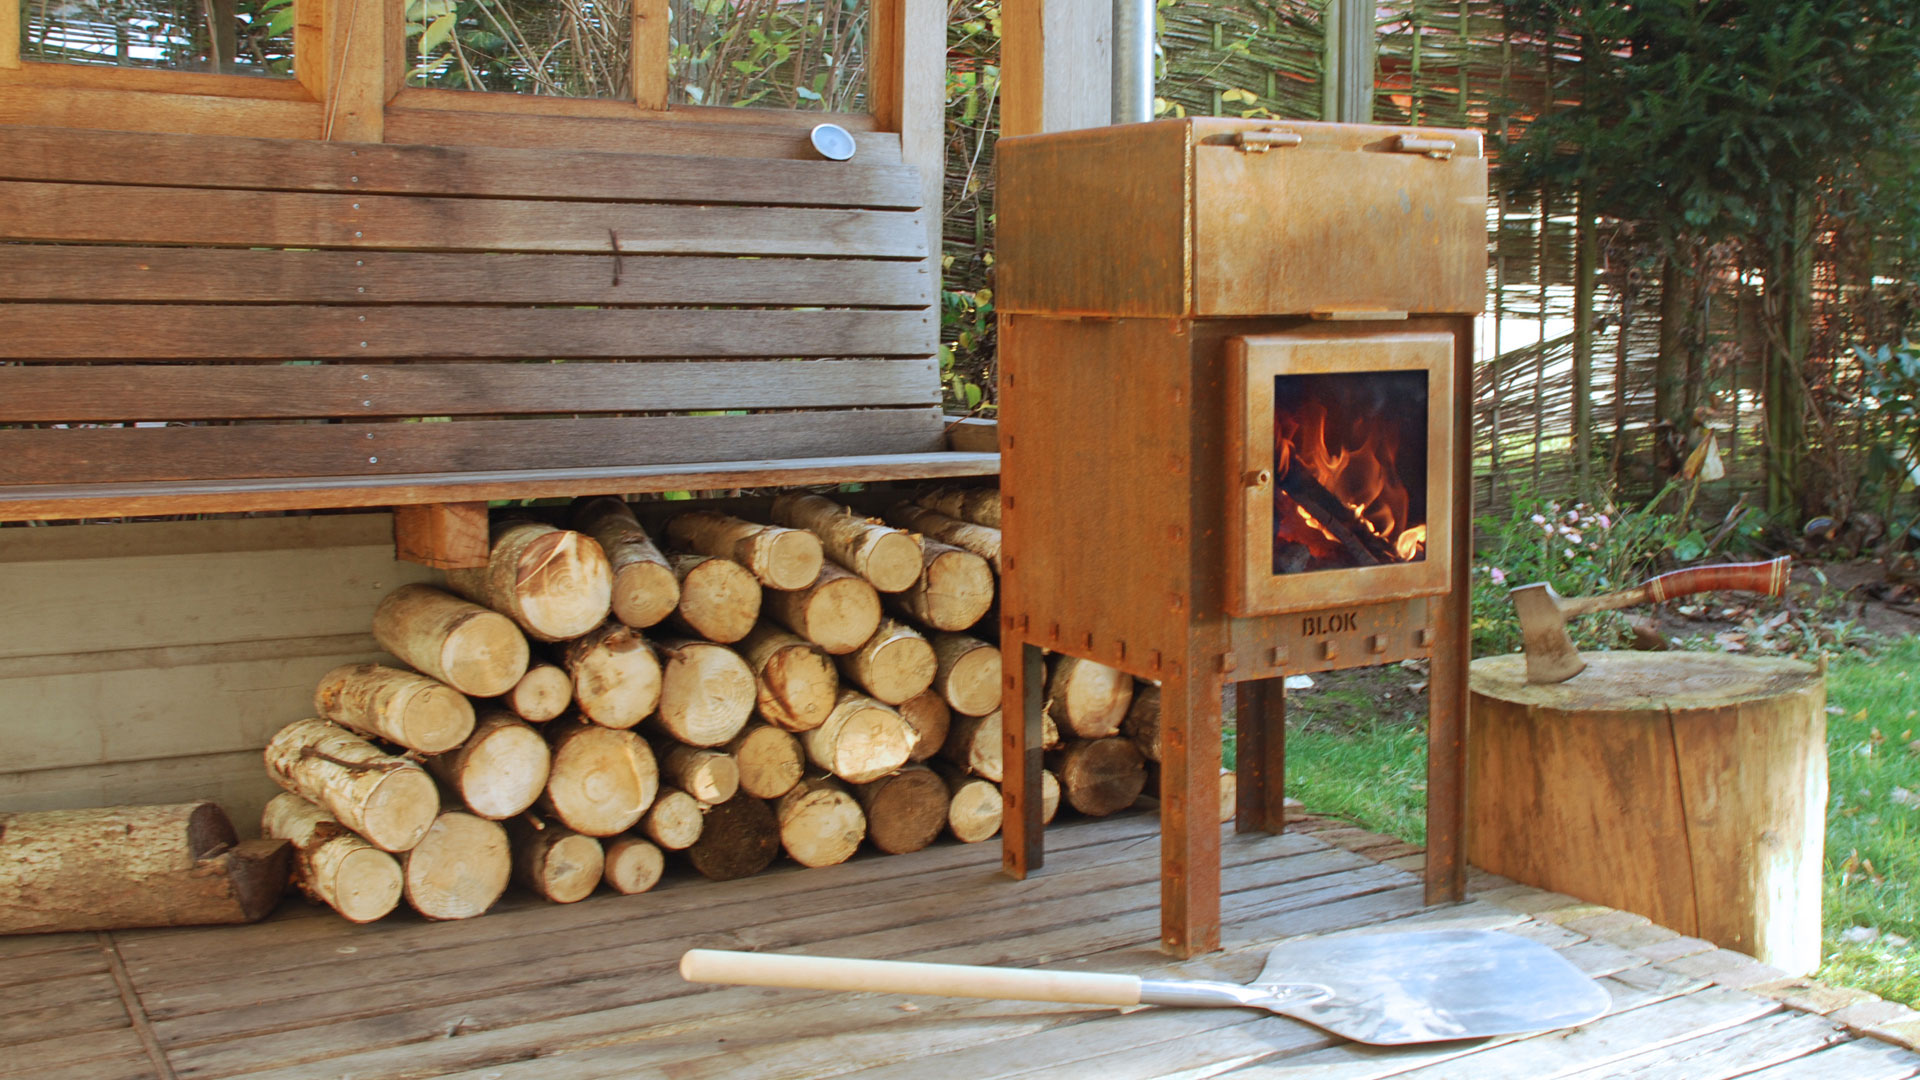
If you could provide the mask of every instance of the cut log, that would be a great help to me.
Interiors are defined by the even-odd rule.
[[[738,641],[753,629],[763,606],[763,591],[759,582],[743,567],[729,559],[700,554],[673,554],[669,561],[679,583],[679,602],[670,620],[673,625],[696,636],[722,644]]]
[[[551,762],[550,748],[536,729],[501,709],[482,713],[470,738],[456,750],[427,759],[427,765],[475,814],[490,820],[506,820],[530,808],[547,786]]]
[[[407,902],[419,913],[432,920],[466,919],[484,914],[498,899],[508,884],[512,862],[507,831],[498,823],[456,810],[441,813],[420,843],[401,856]]]
[[[237,844],[233,827],[220,807],[208,801],[164,806],[137,806],[0,814],[0,934],[80,931],[253,922],[270,912],[285,892],[291,869],[292,847],[284,840],[270,839]],[[31,959],[12,962],[31,967]]]
[[[566,644],[560,656],[572,679],[574,701],[583,715],[596,724],[615,729],[631,728],[656,709],[663,693],[663,675],[660,663],[648,641],[634,630],[616,621],[605,622],[583,637]]]
[[[913,736],[912,746],[909,756],[911,761],[923,762],[939,753],[947,737],[952,715],[950,707],[934,690],[930,689],[898,706],[897,710]]]
[[[698,840],[703,828],[705,808],[701,802],[688,793],[669,787],[662,787],[653,803],[643,816],[640,828],[659,847],[668,850],[684,850]]]
[[[756,677],[756,695],[759,712],[769,722],[788,731],[804,731],[819,726],[831,710],[839,692],[839,673],[830,655],[816,645],[770,623],[762,622],[740,642],[739,650]]]
[[[1004,818],[1004,803],[999,785],[986,779],[967,775],[945,761],[934,761],[932,766],[946,784],[949,794],[947,828],[955,838],[965,843],[977,843],[987,840],[999,832]]]
[[[1237,814],[1237,774],[1231,769],[1223,767],[1220,772],[1219,789],[1220,794],[1219,819],[1222,824],[1232,821]],[[1158,762],[1148,760],[1146,766],[1148,780],[1142,794],[1158,803],[1163,803],[1162,768]]]
[[[635,894],[648,891],[658,883],[664,870],[665,861],[661,849],[647,840],[632,836],[624,836],[605,842],[603,879],[609,887],[623,894]]]
[[[1146,761],[1132,741],[1123,737],[1115,736],[1101,739],[1068,739],[1062,749],[1049,754],[1049,766],[1057,775],[1066,802],[1079,812],[1091,816],[1105,816],[1130,807],[1145,789],[1147,776]]]
[[[571,514],[575,527],[600,545],[607,557],[612,575],[611,610],[614,619],[639,630],[655,625],[672,613],[679,604],[680,582],[666,558],[638,522],[629,506],[620,498],[606,496],[577,501]]]
[[[833,564],[828,564],[816,580],[800,590],[767,594],[765,608],[771,617],[805,639],[836,655],[850,653],[866,642],[878,628],[882,615],[878,591],[865,580]]]
[[[1050,823],[1056,816],[1061,799],[1061,787],[1056,775],[1050,770],[1042,769],[1042,824]]]
[[[696,747],[722,746],[741,730],[751,716],[757,700],[757,684],[752,670],[738,653],[722,645],[688,639],[673,639],[661,642],[662,655],[666,658],[657,718],[658,727],[677,741]]]
[[[553,902],[574,903],[591,895],[604,873],[604,851],[600,840],[573,831],[560,824],[529,815],[514,819],[509,825],[513,854],[514,877],[537,894]]]
[[[825,558],[820,539],[808,531],[754,523],[714,511],[692,511],[675,516],[668,522],[668,536],[675,546],[694,552],[728,558],[747,568],[762,585],[778,590],[793,590],[805,587],[817,578]]]
[[[388,594],[376,609],[372,632],[380,647],[425,674],[473,697],[498,697],[513,687],[526,672],[531,652],[524,636],[510,618],[425,585],[405,585]]]
[[[730,880],[750,876],[764,870],[780,850],[779,826],[765,801],[739,793],[734,798],[707,811],[700,838],[686,850],[694,869],[711,880]]]
[[[1004,780],[1002,712],[996,711],[984,717],[963,716],[955,718],[949,728],[946,741],[940,752],[942,758],[963,771],[998,783]]]
[[[853,510],[820,495],[790,494],[775,498],[770,515],[777,524],[810,531],[821,540],[826,555],[839,565],[865,579],[881,592],[897,592],[910,587],[920,574],[921,557],[918,540],[910,534],[856,514]]]
[[[936,660],[936,673],[933,686],[954,711],[971,716],[982,716],[1001,707],[1003,669],[1000,651],[996,646],[967,635],[952,633],[938,633],[933,636],[932,643]]]
[[[319,716],[363,735],[379,737],[424,754],[438,754],[458,746],[471,735],[475,721],[473,709],[464,695],[433,679],[412,672],[370,664],[350,664],[334,668],[322,676],[313,697]]]
[[[402,899],[405,882],[400,863],[394,856],[374,847],[331,817],[323,809],[293,793],[281,793],[268,803],[262,814],[262,835],[289,841],[294,851],[294,883],[309,897],[328,906],[353,923],[370,923],[392,912]]]
[[[1046,710],[1064,732],[1083,739],[1105,738],[1118,732],[1132,702],[1134,683],[1132,676],[1105,665],[1075,657],[1055,656],[1046,688]]]
[[[502,697],[501,703],[522,719],[532,723],[544,723],[562,715],[572,702],[573,684],[571,675],[564,669],[554,664],[539,663],[531,666],[519,682]]]
[[[1133,741],[1148,761],[1157,762],[1161,760],[1160,730],[1160,687],[1152,683],[1142,682],[1136,686],[1133,699],[1121,726],[1121,732]]]
[[[972,524],[909,502],[900,502],[887,511],[886,520],[895,525],[930,538],[971,552],[987,560],[997,575],[1001,570],[1001,534],[999,529]]]
[[[858,800],[835,779],[828,777],[812,777],[803,779],[778,801],[775,810],[782,846],[789,856],[803,866],[818,867],[838,864],[851,857],[866,834],[867,820]]]
[[[804,751],[799,740],[793,734],[771,725],[756,723],[750,725],[726,745],[737,764],[740,790],[759,798],[775,799],[785,794],[800,780],[804,770]]]
[[[839,670],[846,680],[866,690],[869,695],[889,705],[898,705],[924,692],[932,685],[938,667],[933,647],[920,633],[904,623],[891,619],[882,619],[872,636],[857,649],[838,658]]]
[[[918,622],[934,630],[963,631],[975,625],[993,604],[996,583],[992,569],[985,558],[953,546],[929,540],[922,543],[923,559],[922,575],[915,584],[897,595],[899,604]]]
[[[918,505],[955,519],[995,529],[1001,529],[1001,492],[996,488],[971,488],[941,487],[921,494],[914,500]]]
[[[631,829],[654,800],[659,788],[658,765],[648,744],[633,732],[602,727],[594,724],[558,722],[547,727],[553,758],[547,787],[537,804],[545,816],[586,836],[611,836]]]
[[[329,815],[383,850],[402,853],[418,843],[440,812],[438,793],[431,777],[418,765],[403,758],[392,756],[351,732],[322,719],[310,718],[288,725],[275,734],[263,750],[268,774],[282,787],[322,807]]]
[[[734,757],[723,751],[672,743],[661,755],[661,773],[663,781],[707,804],[717,804],[730,799],[740,788],[740,771]]]
[[[929,768],[919,765],[910,765],[897,772],[853,788],[866,814],[868,840],[880,851],[890,854],[909,853],[927,847],[946,825],[951,797],[945,782]]]
[[[884,704],[854,691],[843,690],[834,709],[820,727],[801,735],[809,759],[815,766],[851,783],[867,783],[895,770],[908,762],[913,737],[898,713]]]
[[[612,571],[601,546],[583,534],[532,521],[514,521],[495,525],[487,567],[446,571],[450,590],[511,617],[530,637],[549,643],[583,636],[606,619],[612,603]]]

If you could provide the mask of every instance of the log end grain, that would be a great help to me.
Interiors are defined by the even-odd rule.
[[[817,579],[824,563],[824,552],[819,538],[807,531],[790,529],[771,530],[759,549],[756,570],[760,572],[762,582],[772,588],[791,591],[805,588]]]
[[[926,542],[922,579],[900,596],[915,616],[936,630],[955,632],[965,630],[976,624],[992,605],[995,593],[994,575],[989,562],[977,554],[934,542]]]
[[[515,871],[523,883],[540,895],[555,902],[572,903],[584,899],[592,893],[602,879],[604,871],[604,852],[600,841],[551,824],[545,830],[525,831],[516,836]]]
[[[840,658],[840,667],[848,680],[864,688],[871,697],[890,705],[898,705],[926,691],[933,683],[937,667],[933,646],[924,638],[900,622],[883,620],[873,636],[858,649]]]
[[[660,662],[649,643],[637,632],[619,623],[608,622],[588,635],[566,645],[564,658],[573,678],[573,697],[583,715],[598,725],[618,729],[630,728],[656,709],[661,698],[663,676]]]
[[[456,753],[432,760],[436,771],[452,785],[470,810],[481,817],[493,820],[505,820],[526,811],[546,788],[551,765],[551,751],[537,730],[496,712],[491,720],[484,718],[470,742]]]
[[[617,892],[630,895],[648,891],[657,884],[663,874],[665,862],[662,851],[651,842],[637,837],[627,836],[606,842],[604,853],[603,881]]]
[[[818,767],[850,783],[867,783],[899,768],[909,760],[913,737],[896,711],[863,695],[843,691],[840,701],[826,722],[801,736],[810,760]]]
[[[477,609],[448,632],[439,653],[439,664],[449,685],[477,698],[499,696],[513,687],[524,674],[532,656],[527,640],[512,620],[496,612]]]
[[[740,790],[757,798],[776,799],[786,794],[800,781],[804,770],[804,751],[799,740],[791,733],[767,724],[754,724],[730,741],[727,747],[737,764]]]
[[[763,624],[742,646],[756,674],[756,697],[760,714],[771,723],[788,731],[805,731],[819,726],[831,712],[839,692],[839,673],[831,656],[814,644]]]
[[[526,543],[512,567],[511,612],[530,635],[545,641],[562,641],[585,635],[609,616],[612,599],[612,569],[602,547],[591,538],[571,530],[548,530]]]
[[[417,766],[392,770],[366,797],[363,812],[364,836],[377,847],[395,853],[411,850],[427,834],[440,810],[438,790],[431,777]]]
[[[441,813],[423,839],[402,858],[406,899],[415,910],[431,920],[468,919],[485,913],[504,891],[511,873],[511,854],[506,830],[495,822],[457,811]]]
[[[344,849],[326,867],[329,882],[324,895],[307,882],[320,872],[318,857],[312,861],[315,869],[302,871],[302,890],[326,903],[350,922],[367,923],[383,918],[397,907],[404,895],[405,879],[399,861],[392,855],[367,845],[356,845]]]
[[[998,785],[980,778],[965,778],[952,784],[947,823],[950,831],[955,838],[966,843],[978,843],[989,839],[999,832],[1004,819],[1004,804]]]
[[[676,610],[680,601],[680,582],[668,565],[658,562],[634,561],[620,568],[614,576],[611,607],[613,617],[624,624],[642,630],[660,623]]]
[[[952,709],[964,715],[982,716],[1001,707],[1003,666],[999,648],[965,635],[941,633],[932,642],[938,661],[935,685]]]
[[[909,757],[912,762],[924,762],[939,752],[947,737],[952,717],[951,709],[939,694],[930,689],[898,706],[897,710],[913,736]]]
[[[658,702],[660,725],[676,739],[693,747],[721,746],[739,733],[751,715],[759,692],[753,671],[737,652],[714,643],[682,640],[662,644],[666,660]]]
[[[852,653],[868,641],[879,627],[882,615],[878,591],[865,580],[836,566],[826,566],[818,579],[803,590],[789,593],[777,593],[770,597],[769,610],[783,623],[802,637],[836,656]]]
[[[1070,740],[1058,756],[1055,768],[1066,800],[1075,810],[1090,816],[1105,816],[1131,806],[1146,788],[1146,761],[1132,741],[1121,736],[1089,740]]]
[[[520,718],[532,723],[545,723],[563,714],[572,701],[573,683],[568,673],[557,665],[543,663],[530,666],[526,673],[502,699],[502,703]]]
[[[643,817],[640,828],[656,845],[667,850],[684,850],[697,841],[703,830],[705,809],[702,803],[691,795],[676,789],[663,787]]]
[[[471,734],[474,723],[473,709],[465,696],[438,681],[416,673],[374,664],[348,664],[332,669],[320,678],[313,698],[318,715],[364,735],[380,737],[421,753],[438,754],[459,745]]]
[[[687,849],[690,862],[699,873],[712,880],[731,880],[757,874],[768,866],[780,849],[779,827],[773,813],[762,800],[742,794],[708,810],[700,838]]]
[[[615,835],[632,828],[657,796],[659,779],[658,765],[648,744],[632,732],[579,723],[561,731],[553,741],[553,760],[546,790],[540,802],[549,814],[570,829],[590,837]]]
[[[930,845],[947,823],[950,796],[945,783],[931,770],[921,766],[909,766],[896,773],[855,789],[866,812],[868,838],[875,848],[887,854],[906,854]]]
[[[887,532],[875,536],[870,542],[864,558],[863,575],[878,591],[885,593],[898,593],[912,587],[920,576],[923,558],[920,543],[912,534],[904,532]]]
[[[675,555],[671,562],[680,581],[680,592],[674,621],[703,638],[723,645],[738,641],[752,631],[763,607],[763,590],[759,582],[748,570],[729,559],[695,555]]]
[[[808,868],[835,865],[851,857],[866,834],[867,821],[857,799],[835,783],[831,781],[798,785],[779,800],[776,809],[782,847],[793,860]]]
[[[1047,689],[1048,712],[1066,732],[1084,739],[1099,739],[1117,734],[1133,700],[1134,682],[1132,676],[1105,665],[1071,656],[1061,656],[1056,659]]]

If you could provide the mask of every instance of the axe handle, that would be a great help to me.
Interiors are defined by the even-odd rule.
[[[1725,590],[1755,592],[1779,597],[1783,592],[1788,578],[1790,556],[1782,556],[1771,561],[1699,567],[1675,571],[1653,578],[1636,587],[1615,593],[1569,600],[1563,604],[1563,615],[1570,617],[1597,611],[1612,610],[1704,592]]]

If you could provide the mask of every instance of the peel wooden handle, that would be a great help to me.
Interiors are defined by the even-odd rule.
[[[1754,592],[1774,596],[1782,595],[1788,578],[1789,556],[1782,556],[1767,562],[1708,566],[1674,571],[1654,578],[1644,583],[1650,601],[1658,602],[1680,596],[1712,591],[1728,590]]]
[[[697,949],[684,953],[679,970],[686,981],[862,992],[878,992],[1122,1006],[1140,1004],[1141,981],[1137,976],[803,956]]]

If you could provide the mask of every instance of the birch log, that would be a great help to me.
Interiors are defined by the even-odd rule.
[[[623,894],[636,894],[650,890],[661,878],[664,868],[664,857],[661,849],[645,839],[633,836],[623,836],[607,841],[604,845],[604,860],[603,879],[609,887]]]
[[[770,593],[766,599],[766,611],[774,619],[805,639],[836,655],[850,653],[866,642],[878,627],[882,616],[878,591],[865,580],[831,563],[807,586],[796,591]]]
[[[1004,805],[999,784],[977,777],[969,776],[943,761],[935,761],[932,766],[945,782],[949,792],[947,828],[955,838],[966,843],[978,843],[993,837],[1003,825]]]
[[[923,561],[921,577],[914,585],[897,595],[899,604],[918,622],[935,630],[962,631],[974,626],[993,604],[996,580],[988,561],[975,554],[943,543],[927,540],[922,543]]]
[[[714,881],[731,880],[756,874],[767,867],[780,849],[779,826],[765,801],[741,793],[732,799],[707,811],[700,838],[687,849],[689,861],[700,874]]]
[[[971,552],[987,560],[997,575],[1001,571],[1001,534],[999,529],[972,524],[908,502],[900,502],[887,511],[886,518],[891,524]]]
[[[890,854],[903,854],[919,850],[930,844],[947,824],[950,795],[946,785],[937,774],[925,766],[911,764],[897,772],[853,788],[866,814],[868,840],[880,851]]]
[[[842,691],[836,706],[822,725],[801,735],[810,761],[817,767],[851,783],[867,783],[897,769],[909,760],[912,736],[897,712],[873,699],[853,691]]]
[[[934,648],[919,632],[902,622],[883,618],[869,639],[853,651],[838,658],[839,670],[846,680],[864,689],[871,697],[890,705],[898,705],[926,691],[933,683],[938,668]]]
[[[913,739],[909,757],[912,762],[924,762],[939,752],[947,737],[951,721],[951,709],[939,694],[930,689],[898,706],[897,711],[910,730]]]
[[[641,630],[664,620],[679,605],[680,583],[666,558],[638,522],[629,506],[620,498],[605,496],[575,502],[572,519],[576,528],[599,544],[607,556],[612,577],[611,610],[613,617],[624,624]]]
[[[423,839],[401,857],[407,902],[420,914],[432,920],[466,919],[486,913],[505,890],[511,871],[511,854],[506,830],[498,823],[458,811],[446,811],[439,815]]]
[[[369,923],[393,912],[402,899],[405,883],[400,864],[394,856],[376,848],[329,816],[323,809],[293,793],[281,793],[268,802],[262,817],[262,835],[289,841],[294,849],[294,883],[309,897],[328,906],[353,923]]]
[[[649,643],[638,632],[618,622],[608,621],[584,636],[566,644],[560,656],[573,681],[573,697],[581,713],[592,722],[608,728],[629,729],[656,709],[663,693],[663,677],[660,662]]]
[[[1050,755],[1050,766],[1057,775],[1066,802],[1079,812],[1092,816],[1105,816],[1131,806],[1145,789],[1147,776],[1145,759],[1131,740],[1116,736],[1099,739],[1068,739],[1064,747]]]
[[[526,815],[510,823],[514,876],[530,889],[548,900],[560,903],[576,902],[590,896],[604,875],[604,851],[600,840],[573,831],[560,824]]]
[[[748,569],[761,584],[780,591],[803,588],[817,578],[825,558],[820,539],[808,531],[754,523],[713,511],[691,511],[673,517],[668,524],[668,536],[675,546],[699,553],[729,558]]]
[[[740,788],[740,771],[737,763],[731,755],[723,751],[676,744],[665,749],[661,757],[661,774],[665,782],[707,804],[717,804],[730,799]]]
[[[759,582],[743,567],[729,559],[700,554],[673,554],[669,562],[679,582],[679,602],[669,621],[675,626],[696,636],[722,644],[738,641],[752,630],[763,606],[763,591]]]
[[[1061,786],[1056,776],[1051,770],[1042,769],[1042,824],[1052,823],[1057,813],[1061,800]]]
[[[475,713],[465,696],[436,680],[412,672],[370,664],[349,664],[334,668],[321,677],[314,695],[314,707],[321,717],[363,735],[379,737],[424,754],[438,754],[460,745],[473,731]]]
[[[787,731],[804,731],[819,726],[831,710],[839,692],[839,677],[834,661],[823,649],[770,623],[762,622],[738,644],[741,653],[756,677],[756,704],[762,718]]]
[[[739,654],[724,646],[690,639],[672,639],[661,643],[662,655],[666,658],[657,717],[659,728],[680,742],[697,747],[722,746],[742,729],[751,715],[757,699],[757,685],[752,670]]]
[[[940,487],[919,495],[915,500],[918,505],[959,520],[996,529],[1001,529],[1001,492],[995,488],[974,488]]]
[[[653,803],[643,816],[640,827],[641,831],[661,848],[668,850],[684,850],[698,840],[703,828],[705,808],[701,802],[690,794],[668,787],[662,787]]]
[[[799,781],[804,771],[804,751],[798,738],[786,731],[768,724],[755,723],[750,725],[726,745],[737,765],[740,790],[759,798],[775,799],[785,794]]]
[[[655,798],[659,784],[658,765],[648,744],[632,732],[583,723],[548,725],[553,757],[547,788],[537,803],[544,815],[573,830],[589,836],[611,836],[632,828]]]
[[[1161,761],[1160,724],[1160,686],[1150,683],[1142,683],[1137,686],[1131,703],[1121,726],[1121,732],[1133,741],[1147,761],[1156,762]]]
[[[268,774],[283,788],[321,806],[329,815],[383,850],[402,853],[419,842],[440,812],[438,794],[431,777],[418,764],[388,754],[351,732],[322,719],[310,718],[288,725],[273,736],[263,751]]]
[[[483,712],[472,735],[460,748],[428,759],[426,767],[450,788],[473,813],[490,820],[504,820],[526,811],[547,787],[552,753],[539,731],[501,709]]]
[[[235,844],[235,832],[223,811],[211,802],[160,806],[137,806],[0,814],[0,934],[74,931],[252,922],[264,916],[277,904],[287,885],[293,849],[284,841],[272,839]],[[29,958],[12,960],[16,976],[35,963]]]
[[[858,800],[830,776],[803,779],[778,801],[775,808],[782,846],[788,855],[803,866],[818,867],[837,864],[851,857],[866,834],[867,822]]]
[[[1062,655],[1055,658],[1046,687],[1046,710],[1063,731],[1083,739],[1105,738],[1117,733],[1132,701],[1135,680],[1128,674],[1092,661]]]
[[[956,717],[949,728],[946,740],[940,752],[943,759],[964,770],[997,782],[1003,781],[1003,714],[999,709],[983,717]],[[1051,719],[1042,715],[1043,746],[1050,747],[1060,744],[1060,736]]]
[[[530,666],[526,673],[501,699],[501,703],[522,719],[532,723],[544,723],[562,715],[572,702],[573,692],[572,677],[566,670],[554,664],[539,663]]]
[[[447,582],[452,591],[511,617],[530,637],[550,643],[584,635],[608,617],[612,595],[612,572],[601,546],[585,535],[538,522],[516,521],[495,526],[486,567],[447,570]]]
[[[932,686],[955,712],[971,716],[982,716],[1001,707],[1003,668],[1000,651],[996,646],[966,635],[954,633],[936,633],[932,639],[937,671]]]
[[[856,514],[849,508],[819,495],[791,494],[776,498],[770,512],[775,523],[809,531],[821,540],[826,556],[839,565],[865,579],[881,592],[898,592],[912,585],[919,575],[921,561],[918,540],[910,534]]]
[[[425,585],[409,584],[390,592],[377,606],[372,633],[380,647],[425,674],[473,697],[498,697],[513,687],[527,670],[530,653],[525,637],[510,618]]]

